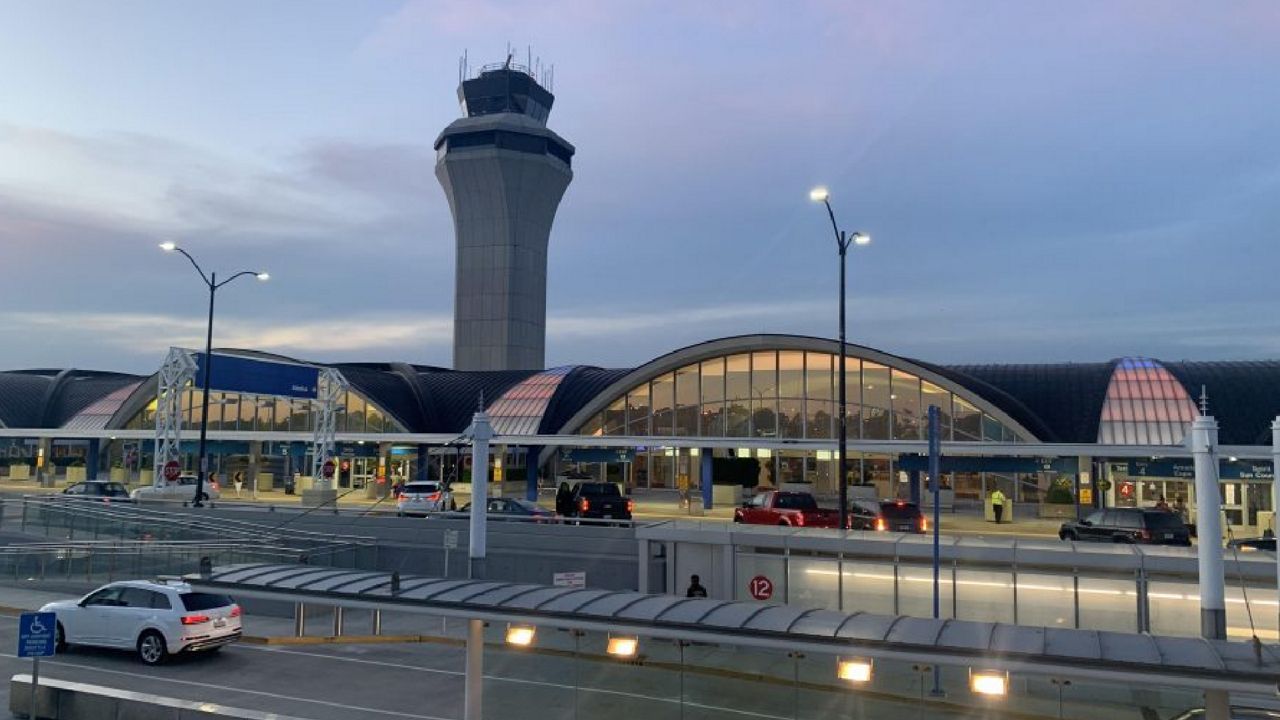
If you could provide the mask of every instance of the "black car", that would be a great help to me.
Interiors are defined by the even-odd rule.
[[[1059,535],[1061,540],[1190,546],[1190,533],[1180,516],[1176,513],[1164,510],[1147,508],[1110,508],[1096,511],[1082,520],[1064,522],[1060,528]]]
[[[630,498],[623,496],[617,485],[609,482],[582,482],[574,485],[572,489],[572,517],[588,519],[608,519],[631,520],[634,503]]]
[[[1276,552],[1276,538],[1273,536],[1268,537],[1267,536],[1254,538],[1235,538],[1230,540],[1227,545],[1228,548],[1232,548],[1244,552],[1250,552],[1262,550]]]
[[[74,483],[63,490],[62,495],[69,499],[75,499],[97,501],[107,503],[116,502],[129,503],[133,502],[128,491],[123,484],[113,481],[92,480]]]
[[[903,500],[856,500],[851,504],[849,516],[850,529],[893,532],[916,533],[925,533],[928,527],[927,521],[917,505]]]

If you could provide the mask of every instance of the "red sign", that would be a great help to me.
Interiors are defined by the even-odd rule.
[[[748,587],[750,595],[756,600],[763,601],[768,600],[772,597],[773,591],[773,585],[770,579],[761,575],[757,575],[750,580]]]
[[[163,474],[166,480],[170,481],[174,481],[178,479],[180,475],[180,468],[179,463],[175,460],[170,460],[164,465]]]
[[[333,460],[327,460],[322,466],[322,473],[325,478],[332,478],[335,470],[335,464]]]

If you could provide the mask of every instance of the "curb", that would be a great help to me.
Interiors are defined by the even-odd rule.
[[[317,636],[274,636],[242,635],[241,641],[247,644],[259,645],[294,646],[303,646],[333,644],[385,644],[408,643],[431,643],[458,646],[464,645],[464,640],[425,635],[367,635]]]

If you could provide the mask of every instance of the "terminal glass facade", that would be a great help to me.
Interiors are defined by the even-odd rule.
[[[208,415],[208,429],[212,431],[309,432],[315,430],[315,401],[215,391],[211,391]],[[402,433],[406,431],[399,423],[360,394],[348,391],[338,407],[336,419],[336,433]],[[198,430],[200,425],[203,393],[200,389],[189,388],[181,394],[182,430]],[[142,411],[134,415],[124,426],[128,429],[149,429],[155,427],[157,402],[153,399]]]
[[[619,396],[576,430],[576,434],[606,436],[820,439],[838,438],[838,357],[830,353],[794,350],[768,350],[714,357],[689,364],[641,383]],[[927,440],[927,409],[931,404],[940,407],[943,440],[1029,442],[1035,439],[1025,437],[967,399],[910,372],[857,357],[846,358],[848,437],[853,440]],[[832,452],[741,450],[736,455],[749,454],[761,462],[761,484],[812,483],[816,493],[836,490],[835,456]],[[683,475],[690,486],[696,486],[698,458],[688,450],[654,447],[637,451],[629,482],[639,487],[678,487]],[[891,457],[851,453],[849,482],[876,483],[889,495],[896,474]]]

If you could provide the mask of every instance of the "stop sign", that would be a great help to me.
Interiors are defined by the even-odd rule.
[[[322,473],[325,478],[332,478],[335,470],[335,464],[333,460],[326,460],[322,467]]]
[[[764,601],[771,599],[773,592],[773,585],[770,579],[762,575],[757,575],[750,580],[748,587],[750,595],[756,600]]]
[[[180,475],[180,468],[179,463],[175,460],[170,460],[164,465],[163,474],[166,480],[170,481],[174,481],[178,479]]]

